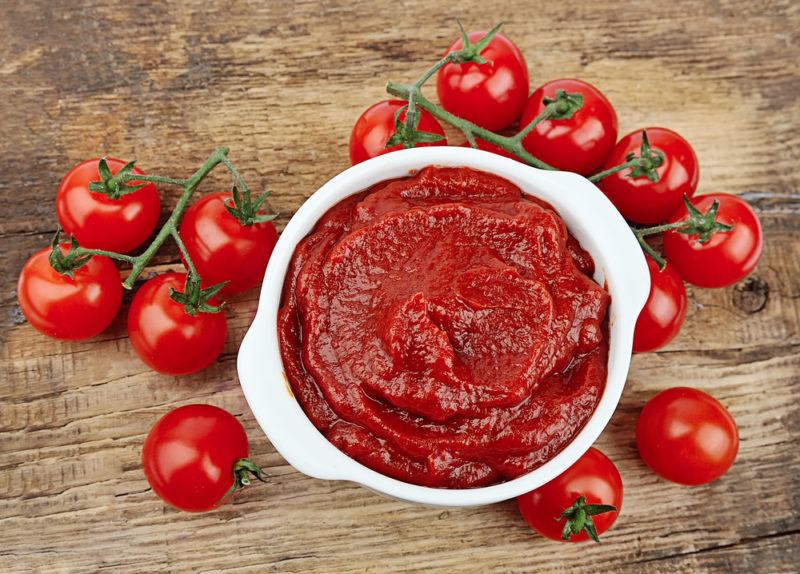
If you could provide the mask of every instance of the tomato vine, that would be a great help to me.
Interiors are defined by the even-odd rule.
[[[102,193],[114,198],[137,191],[141,186],[136,182],[148,182],[179,186],[183,191],[174,209],[153,240],[140,255],[134,256],[106,250],[81,247],[73,236],[66,255],[54,247],[50,260],[52,266],[57,272],[71,276],[74,270],[82,266],[94,255],[105,256],[131,265],[130,275],[123,281],[123,287],[130,289],[168,237],[173,237],[184,259],[188,270],[183,293],[172,291],[171,298],[184,305],[187,313],[193,315],[199,312],[219,312],[222,305],[211,305],[207,302],[225,286],[221,283],[204,288],[200,287],[202,280],[178,231],[178,226],[192,196],[202,181],[221,163],[236,180],[232,191],[234,202],[232,206],[226,205],[227,210],[245,226],[274,219],[275,215],[258,213],[267,197],[267,191],[254,200],[251,196],[251,192],[241,175],[227,157],[229,150],[223,147],[215,149],[200,168],[189,177],[184,179],[133,173],[134,162],[128,163],[113,176],[104,158],[99,162],[98,169],[99,180],[90,184],[91,192]],[[55,234],[53,245],[58,246],[62,232],[60,228]]]
[[[418,141],[435,141],[442,138],[436,134],[416,131],[419,120],[419,108],[462,132],[473,148],[478,148],[477,137],[512,154],[529,165],[546,170],[556,169],[533,155],[524,148],[522,142],[542,121],[568,119],[583,106],[583,94],[558,90],[554,98],[543,99],[546,108],[517,134],[507,136],[494,132],[453,114],[425,97],[422,93],[423,85],[447,64],[473,62],[480,65],[488,62],[480,54],[500,29],[502,22],[493,27],[486,35],[476,42],[472,42],[458,21],[462,40],[462,48],[447,54],[429,69],[413,84],[403,84],[391,81],[387,83],[386,90],[389,94],[408,102],[405,123],[399,120],[402,107],[395,116],[396,134],[387,142],[386,147],[403,143],[404,147],[413,147]],[[732,231],[733,227],[716,222],[717,207],[713,207],[704,215],[689,207],[690,217],[680,222],[648,228],[630,227],[643,250],[663,268],[664,260],[645,240],[646,236],[668,230],[676,230],[682,233],[701,233],[702,241],[707,241],[711,233]],[[608,176],[630,168],[629,178],[645,177],[654,183],[659,181],[658,168],[664,163],[664,153],[650,146],[646,130],[642,130],[642,141],[638,155],[632,152],[627,155],[624,162],[587,177],[589,181],[596,183]]]
[[[694,207],[687,196],[684,196],[684,202],[689,214],[686,218],[676,222],[642,228],[632,227],[632,231],[643,250],[655,260],[661,270],[665,265],[665,260],[646,242],[646,237],[668,231],[674,231],[684,234],[697,234],[701,244],[708,242],[714,233],[726,233],[733,230],[734,226],[717,221],[717,214],[719,207],[719,201],[715,200],[707,211],[703,213]]]

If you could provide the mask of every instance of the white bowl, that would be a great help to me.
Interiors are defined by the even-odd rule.
[[[352,481],[389,496],[407,501],[438,506],[468,506],[488,504],[515,497],[543,485],[567,469],[594,443],[609,421],[618,403],[629,370],[635,322],[649,294],[649,274],[643,253],[625,221],[603,193],[585,178],[573,173],[540,170],[492,153],[470,148],[441,146],[403,150],[377,157],[347,169],[326,183],[303,204],[283,231],[271,257],[262,287],[257,314],[241,345],[238,357],[238,373],[245,396],[259,424],[279,453],[300,472],[319,479]],[[333,446],[310,422],[291,392],[283,366],[278,342],[277,317],[285,274],[296,245],[310,232],[320,217],[341,200],[384,180],[403,177],[430,165],[468,167],[493,173],[508,179],[527,193],[548,202],[562,217],[570,231],[593,257],[596,267],[594,278],[600,285],[606,284],[611,296],[609,316],[610,344],[607,382],[599,404],[583,429],[559,454],[531,472],[508,482],[472,489],[444,489],[419,486],[391,478],[362,465]]]

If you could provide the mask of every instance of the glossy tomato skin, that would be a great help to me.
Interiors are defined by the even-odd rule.
[[[698,236],[669,231],[664,234],[664,252],[684,280],[697,286],[709,288],[721,288],[735,283],[746,277],[754,268],[760,258],[763,247],[763,235],[758,217],[748,203],[735,195],[718,193],[700,196],[692,199],[691,203],[703,213],[709,209],[715,200],[720,201],[716,221],[733,226],[733,231],[714,233],[706,243],[701,243]],[[669,218],[669,222],[675,222],[685,219],[688,213],[684,204]]]
[[[562,512],[576,501],[578,497],[585,496],[587,504],[606,504],[615,506],[617,511],[592,516],[598,534],[605,532],[613,525],[622,506],[623,496],[623,484],[619,473],[613,462],[599,450],[591,447],[575,464],[553,480],[533,491],[517,497],[518,507],[523,517],[532,528],[545,537],[563,542],[561,535],[565,520],[557,520]],[[584,531],[570,538],[569,542],[578,542],[588,540],[588,536]]]
[[[691,198],[695,193],[699,177],[699,164],[694,150],[686,140],[673,131],[662,128],[646,128],[651,148],[661,151],[664,155],[663,163],[655,170],[659,176],[658,182],[653,182],[644,176],[630,178],[631,169],[626,169],[606,177],[599,182],[599,186],[626,219],[634,223],[645,225],[652,225],[665,222],[679,207],[685,195]],[[639,157],[642,140],[642,129],[623,137],[614,148],[601,170],[605,170],[625,162],[629,153],[634,153]]]
[[[529,80],[526,61],[517,46],[502,34],[496,34],[480,55],[488,61],[484,65],[471,62],[461,64],[449,63],[437,73],[437,94],[442,107],[449,112],[492,131],[503,130],[520,118],[528,96]],[[468,37],[474,43],[485,37],[486,32],[471,32]],[[460,38],[448,48],[445,54],[462,49],[462,42]]]
[[[59,186],[56,197],[56,210],[61,227],[70,235],[74,236],[82,247],[127,253],[138,247],[151,235],[159,219],[160,201],[156,187],[150,182],[137,191],[114,199],[100,193],[89,191],[89,182],[100,181],[98,170],[99,159],[91,159],[78,164],[65,175]],[[119,159],[105,158],[112,173],[115,174],[127,163]],[[143,174],[137,167],[132,173]]]
[[[74,279],[59,273],[52,268],[49,262],[51,248],[47,247],[32,255],[25,264],[19,277],[17,293],[21,310],[30,324],[45,335],[58,339],[79,340],[91,338],[99,334],[109,326],[120,309],[122,294],[120,273],[112,261],[105,256],[94,256],[83,266],[73,271]],[[64,244],[60,247],[65,254],[69,246]]]
[[[408,104],[402,100],[385,100],[377,103],[365,110],[357,120],[352,130],[349,144],[350,158],[353,165],[383,154],[403,149],[401,144],[387,148],[385,146],[390,137],[395,134],[394,116],[397,110]],[[420,110],[420,118],[417,129],[421,131],[440,135],[444,138],[435,142],[423,143],[417,143],[415,147],[421,147],[441,145],[447,145],[444,129],[434,117],[424,110]],[[402,111],[399,118],[405,122],[406,112]]]
[[[732,465],[738,452],[739,440],[736,423],[728,411],[712,396],[699,390],[686,387],[674,387],[658,393],[646,403],[638,419],[636,432],[637,444],[641,458],[656,474],[670,481],[685,485],[699,485],[708,483],[722,476]]]
[[[583,95],[582,107],[568,119],[546,120],[539,123],[523,141],[523,145],[528,152],[557,169],[587,175],[598,172],[609,157],[616,142],[618,125],[616,112],[607,98],[596,88],[590,84],[576,79],[559,79],[547,83],[535,90],[528,100],[520,122],[520,131],[547,108],[544,99],[554,99],[558,90],[563,90],[569,93],[579,93]]]
[[[226,322],[224,311],[213,313],[199,312],[193,316],[186,313],[184,306],[170,298],[170,288],[183,292],[186,275],[182,273],[165,273],[147,281],[139,288],[132,301],[128,315],[128,331],[132,345],[143,362],[160,373],[171,375],[184,375],[200,371],[216,360],[224,345],[226,334]],[[212,298],[210,304],[217,304]]]
[[[633,351],[638,353],[652,351],[667,345],[678,334],[685,318],[687,307],[687,296],[685,287],[681,278],[668,261],[662,270],[657,263],[649,257],[646,257],[651,281],[650,294],[637,320],[634,334]]]
[[[179,509],[192,512],[203,512],[216,508],[234,483],[233,467],[237,460],[248,457],[249,447],[245,431],[236,418],[224,410],[210,405],[194,404],[174,409],[158,420],[149,433],[145,441],[142,454],[143,470],[148,481],[156,494],[167,503]]]
[[[251,225],[243,225],[225,209],[226,202],[233,204],[231,195],[225,191],[206,195],[193,204],[186,212],[180,227],[180,235],[195,266],[205,285],[209,286],[228,281],[220,293],[225,296],[245,291],[255,286],[262,280],[270,257],[278,238],[275,226],[270,222],[255,223]]]

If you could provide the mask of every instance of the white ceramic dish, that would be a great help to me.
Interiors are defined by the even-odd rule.
[[[601,191],[585,178],[572,173],[539,170],[510,159],[476,149],[440,146],[404,150],[377,157],[347,169],[326,183],[301,206],[281,235],[267,268],[256,316],[242,343],[238,357],[238,373],[245,396],[259,424],[280,454],[300,472],[319,479],[352,481],[389,496],[408,501],[439,506],[469,506],[486,504],[512,498],[545,484],[574,463],[596,440],[610,419],[619,401],[629,369],[635,321],[649,294],[649,273],[641,250],[625,221]],[[357,462],[336,448],[312,425],[291,393],[283,368],[277,335],[277,316],[286,270],[297,243],[310,232],[319,218],[342,199],[384,180],[406,176],[429,165],[463,166],[494,173],[511,181],[524,191],[551,204],[565,221],[570,231],[593,257],[596,265],[595,280],[602,285],[606,282],[612,298],[610,310],[610,347],[607,384],[597,409],[579,434],[558,455],[530,473],[508,482],[474,489],[437,489],[410,484],[385,476]]]

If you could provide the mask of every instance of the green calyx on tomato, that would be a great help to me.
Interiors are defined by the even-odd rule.
[[[565,509],[556,520],[566,519],[561,535],[562,539],[566,541],[583,531],[594,541],[600,543],[598,533],[593,521],[592,516],[617,511],[616,507],[612,505],[602,504],[586,504],[586,498],[583,496],[579,496],[572,505]]]
[[[743,279],[754,269],[760,258],[763,247],[763,234],[757,215],[751,206],[738,196],[724,193],[713,193],[691,198],[691,205],[701,211],[716,212],[715,221],[726,224],[732,228],[722,233],[715,233],[709,217],[697,234],[678,232],[686,226],[680,224],[693,217],[686,205],[680,206],[667,221],[675,227],[666,231],[663,237],[663,252],[684,280],[699,287],[712,288],[726,287]],[[707,227],[712,228],[707,241],[703,242],[701,236]]]
[[[60,226],[54,235],[51,245],[51,252],[48,259],[51,266],[58,273],[74,279],[74,271],[83,266],[91,259],[92,254],[81,253],[76,239],[72,236],[69,249],[65,255],[60,246],[60,238],[62,231]]]
[[[269,483],[269,474],[263,471],[260,467],[247,458],[243,458],[236,461],[233,467],[233,483],[229,489],[221,499],[217,502],[217,506],[223,505],[234,493],[235,491],[251,484],[251,477],[256,479],[263,483]]]
[[[646,178],[652,183],[658,183],[661,178],[657,170],[665,163],[665,152],[651,147],[646,130],[642,130],[641,143],[638,156],[635,151],[631,151],[625,155],[625,161],[588,177],[591,182],[596,183],[616,173],[630,168],[630,172],[625,176],[629,179]],[[610,198],[617,208],[627,220],[635,220],[636,218],[630,216],[611,196]],[[617,143],[617,147],[622,145],[624,150],[625,143],[630,141],[634,134],[630,134]],[[608,191],[604,189],[604,194],[609,195]],[[617,154],[612,151],[612,158]]]
[[[259,223],[271,221],[277,217],[277,214],[271,214],[259,213],[259,211],[268,197],[270,192],[264,193],[254,200],[251,199],[250,189],[244,188],[241,194],[235,183],[232,187],[231,192],[233,203],[225,202],[225,209],[244,226],[249,226]]]
[[[481,54],[501,28],[503,24],[502,21],[497,24],[479,40],[473,43],[469,37],[460,21],[456,19],[457,23],[459,27],[462,41],[462,48],[456,51],[450,52],[446,57],[450,62],[459,64],[463,63],[472,62],[479,64],[485,64],[489,62],[481,56]]]
[[[717,214],[720,204],[718,200],[714,200],[710,208],[704,213],[697,209],[691,202],[688,197],[684,196],[684,203],[689,214],[689,218],[685,222],[685,226],[674,229],[677,233],[693,235],[698,235],[698,239],[700,243],[706,243],[710,240],[712,235],[719,232],[724,233],[732,231],[735,226],[722,223],[717,220]]]
[[[643,250],[657,262],[660,269],[664,269],[666,262],[647,242],[645,237],[667,231],[690,235],[697,235],[701,244],[707,243],[715,233],[728,233],[734,229],[734,225],[717,221],[717,215],[720,204],[716,199],[704,214],[692,204],[688,196],[684,195],[684,203],[688,212],[688,216],[680,221],[644,228],[632,228],[633,232]]]
[[[387,141],[384,147],[389,148],[397,145],[401,145],[406,149],[414,148],[418,143],[433,143],[443,140],[444,136],[432,132],[420,131],[417,129],[421,115],[417,113],[412,114],[408,113],[409,107],[407,104],[396,110],[393,121],[394,121],[395,132]],[[407,112],[405,121],[400,119],[403,112]]]
[[[105,157],[102,157],[98,164],[98,172],[100,177],[100,181],[93,181],[89,183],[89,187],[90,191],[103,194],[112,199],[118,199],[123,195],[134,193],[146,185],[146,182],[135,184],[128,183],[130,177],[134,175],[133,170],[135,166],[135,160],[129,162],[118,171],[116,175],[113,175]]]
[[[555,104],[553,111],[550,112],[547,119],[554,120],[560,120],[571,119],[574,114],[582,108],[584,96],[579,93],[569,93],[564,90],[560,89],[556,91],[555,98],[543,98],[542,102],[547,106],[551,104]]]
[[[194,272],[189,272],[186,277],[183,292],[170,288],[170,298],[183,306],[186,313],[191,316],[195,316],[198,312],[205,313],[219,313],[223,308],[226,303],[223,302],[218,305],[209,304],[210,299],[214,298],[225,286],[227,282],[222,282],[206,288],[202,288],[200,279]]]
[[[590,447],[572,466],[549,482],[532,491],[516,497],[519,509],[526,522],[541,535],[555,541],[574,543],[589,540],[606,532],[616,521],[623,504],[623,484],[618,470],[612,461],[599,450]],[[566,518],[568,523],[563,527],[559,523]]]
[[[642,130],[642,142],[638,158],[634,153],[630,153],[626,159],[629,162],[636,160],[628,177],[632,178],[645,177],[654,183],[658,182],[660,177],[656,169],[663,164],[664,158],[664,154],[659,150],[651,148],[646,130]]]
[[[645,237],[666,231],[672,231],[689,235],[697,235],[700,243],[707,243],[715,233],[727,233],[733,230],[733,226],[717,220],[717,212],[719,208],[719,201],[715,200],[704,214],[693,205],[688,196],[684,195],[683,202],[689,214],[686,218],[674,223],[667,223],[651,227],[631,228],[642,249],[657,263],[660,269],[664,269],[666,262],[647,242]]]

